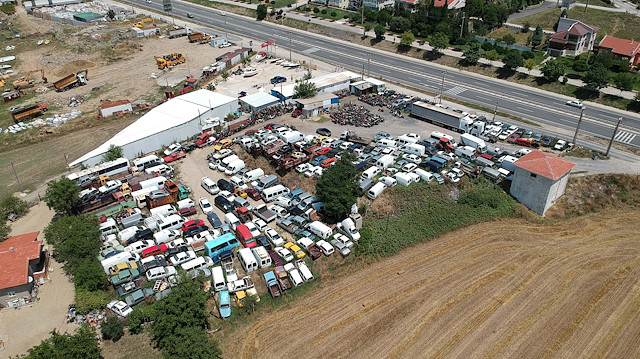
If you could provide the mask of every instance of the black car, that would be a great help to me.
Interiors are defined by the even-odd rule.
[[[216,228],[220,228],[222,225],[222,223],[216,213],[208,213],[207,215],[207,219],[214,229]]]
[[[166,266],[166,259],[162,256],[155,256],[152,260],[144,262],[141,267],[142,267],[143,272],[149,271],[150,269],[158,267],[162,267]]]
[[[260,246],[264,246],[264,248],[268,250],[272,249],[271,244],[267,238],[267,237],[263,235],[258,235],[260,236],[255,237],[255,239]]]
[[[172,248],[169,248],[166,253],[166,256],[169,257],[179,253],[186,252],[190,250],[190,247],[186,245],[182,245],[180,246]]]
[[[199,225],[201,226],[197,226],[190,228],[183,232],[183,236],[186,237],[190,237],[196,234],[200,233],[209,229],[206,225]]]
[[[197,146],[195,142],[189,142],[187,143],[182,145],[182,149],[186,152],[188,152],[192,151],[197,148]]]
[[[326,128],[318,128],[316,131],[316,133],[322,136],[327,136],[328,138],[332,134],[330,130]]]
[[[553,138],[550,136],[544,136],[541,141],[541,144],[546,147],[550,147],[552,142],[553,142]]]
[[[226,180],[224,179],[219,179],[217,182],[218,187],[222,189],[233,193],[234,191],[234,186]]]
[[[135,235],[127,241],[127,245],[132,243],[143,240],[152,239],[153,241],[153,236],[154,232],[150,229],[146,228],[141,230],[136,231]]]

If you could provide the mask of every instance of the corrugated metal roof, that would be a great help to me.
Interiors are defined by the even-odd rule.
[[[258,108],[267,105],[273,104],[279,102],[279,99],[276,97],[264,92],[257,92],[257,93],[246,96],[239,99],[240,101],[253,107]]]

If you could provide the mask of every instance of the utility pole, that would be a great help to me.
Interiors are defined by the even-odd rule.
[[[290,35],[290,63],[292,60],[292,41],[291,32]]]
[[[10,163],[17,181],[17,182],[19,186],[20,192],[22,193],[24,192],[21,184],[17,175],[14,165],[12,160]]]
[[[585,7],[583,12],[586,12],[589,2],[589,0],[587,0],[586,3]]]
[[[441,104],[442,102],[443,90],[445,78],[445,75],[447,71],[446,70],[442,72],[442,82],[441,86],[440,93],[439,103]]]
[[[574,136],[572,141],[574,145],[576,144],[577,136],[579,132],[580,125],[583,117],[584,111],[586,108],[586,106],[582,106],[581,111],[581,113],[579,119]]]
[[[618,131],[619,127],[623,122],[623,118],[621,117],[620,117],[617,123],[612,135],[606,151],[605,156],[608,156],[613,142],[616,135]]]
[[[368,57],[368,69],[367,73],[368,75],[366,76],[370,77],[370,57],[371,53],[369,52],[367,53]]]
[[[225,20],[225,26],[224,24],[225,32],[225,39],[228,44],[228,38],[227,23],[226,18]]]
[[[498,100],[496,100],[496,104],[495,109],[493,115],[493,120],[491,121],[495,122],[495,119],[498,107]]]
[[[462,37],[463,36],[463,32],[465,19],[465,13],[463,10],[462,15],[462,20],[460,33],[460,37]]]

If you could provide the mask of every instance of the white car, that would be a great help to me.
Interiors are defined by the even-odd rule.
[[[302,173],[306,172],[311,165],[308,163],[301,163],[295,167],[296,172],[301,173]]]
[[[554,146],[554,149],[557,150],[562,150],[566,145],[566,141],[562,140],[558,140]]]
[[[402,167],[402,171],[405,172],[411,172],[417,168],[417,164],[415,163],[407,163]]]
[[[314,170],[313,175],[314,177],[319,178],[321,177],[325,169],[321,167],[316,167]]]
[[[503,131],[498,137],[499,140],[503,140],[503,141],[507,139],[511,134],[508,130],[507,131]]]
[[[332,245],[329,243],[323,240],[320,240],[316,242],[316,246],[322,251],[325,256],[329,256],[333,254],[334,253],[334,249]]]
[[[159,267],[153,268],[146,272],[146,276],[148,280],[149,281],[153,281],[159,279],[160,279],[171,276],[176,274],[176,270],[175,267],[171,266],[166,266],[168,267]]]
[[[271,242],[274,246],[274,247],[283,246],[285,242],[282,238],[278,233],[277,231],[271,228],[267,228],[264,232],[266,236]]]
[[[182,148],[180,144],[178,143],[172,143],[164,152],[164,154],[167,156],[171,155],[173,153],[179,152]]]
[[[314,244],[314,241],[310,239],[307,237],[302,237],[296,241],[298,245],[299,245],[306,250],[308,250],[310,246]]]
[[[99,192],[101,193],[105,193],[113,191],[119,188],[122,184],[122,182],[118,180],[111,180],[106,182],[104,186],[99,187]]]
[[[250,231],[252,236],[255,237],[260,235],[261,233],[257,226],[253,223],[252,222],[249,222],[245,223],[245,225],[249,230]]]
[[[199,204],[201,209],[205,214],[210,213],[214,210],[213,209],[208,199],[203,197],[202,196],[199,200]]]
[[[566,106],[567,105],[574,107],[581,108],[583,107],[583,103],[581,101],[577,100],[570,100],[566,102]]]
[[[264,232],[268,227],[267,224],[263,220],[259,218],[256,218],[251,221],[257,228],[260,232]]]
[[[334,239],[329,242],[336,247],[334,248],[344,257],[348,256],[350,253],[350,249],[342,242],[338,240]]]
[[[271,144],[275,142],[275,141],[279,138],[274,135],[270,135],[264,139],[261,143],[264,146],[270,145]]]
[[[314,176],[315,171],[317,167],[312,165],[310,165],[304,173],[304,176],[308,178],[310,178]]]
[[[274,204],[267,207],[270,211],[277,214],[278,218],[284,218],[288,217],[289,214],[287,210],[282,207],[278,205]]]
[[[415,133],[408,133],[403,135],[406,137],[411,138],[418,140],[420,140],[420,135],[419,135]]]
[[[453,173],[459,178],[463,177],[465,173],[460,169],[458,168],[452,168],[451,171]]]
[[[176,266],[189,261],[196,258],[196,255],[194,251],[187,251],[185,252],[181,252],[174,255],[169,258],[169,261],[171,265]]]
[[[453,183],[455,184],[459,183],[460,179],[460,178],[457,177],[455,173],[448,171],[447,172],[446,170],[441,172],[441,175],[445,178],[449,180]]]
[[[335,245],[334,241],[336,241],[342,243],[345,247],[349,248],[353,247],[354,244],[353,243],[346,235],[340,233],[336,233],[338,234],[335,234],[331,243]]]
[[[129,307],[126,303],[122,301],[114,300],[107,304],[107,308],[111,310],[116,314],[123,317],[126,317],[133,311],[131,307]]]
[[[290,251],[288,249],[281,247],[275,247],[274,249],[277,254],[286,262],[291,262],[294,258]]]
[[[217,47],[222,48],[230,47],[231,45],[230,43],[226,42],[222,44],[221,44]]]
[[[219,196],[221,196],[228,200],[231,203],[233,203],[235,196],[228,191],[224,190],[219,193]]]

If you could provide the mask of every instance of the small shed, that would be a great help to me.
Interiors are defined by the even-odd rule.
[[[250,48],[239,48],[241,49],[237,49],[233,52],[240,54],[242,59],[249,57],[251,55],[252,51]]]
[[[356,96],[360,96],[364,94],[367,94],[373,91],[373,87],[374,87],[370,82],[366,81],[362,80],[364,81],[358,81],[350,84],[349,89],[351,94],[353,94]]]
[[[535,150],[530,153],[522,157],[514,162],[515,168],[514,175],[510,189],[510,192],[513,197],[533,211],[543,216],[548,209],[564,194],[570,171],[576,165],[569,161],[551,154],[539,150]]]
[[[241,105],[244,110],[250,112],[257,112],[261,110],[278,104],[280,99],[272,95],[265,92],[257,92],[257,93],[246,96],[239,99]]]
[[[337,106],[339,105],[339,100],[338,96],[332,93],[320,93],[312,98],[306,99],[296,99],[297,107],[302,110],[301,117],[306,118],[316,116],[321,112]]]
[[[226,65],[226,67],[231,67],[240,62],[241,60],[241,55],[237,53],[233,52],[228,52],[215,59],[219,62],[224,62]]]
[[[131,30],[132,34],[136,37],[141,38],[151,36],[155,36],[160,35],[160,28],[158,27],[140,28],[136,27],[132,27]]]
[[[128,112],[132,112],[132,107],[131,103],[127,100],[122,100],[108,103],[99,106],[99,110],[100,116],[105,117],[111,116]]]
[[[88,23],[100,21],[104,21],[105,17],[105,15],[103,15],[91,12],[88,12],[84,13],[74,14],[73,17],[76,20]]]
[[[212,36],[210,40],[210,44],[212,47],[216,47],[216,48],[228,42],[227,38],[226,37],[222,37],[215,35],[213,36]]]

